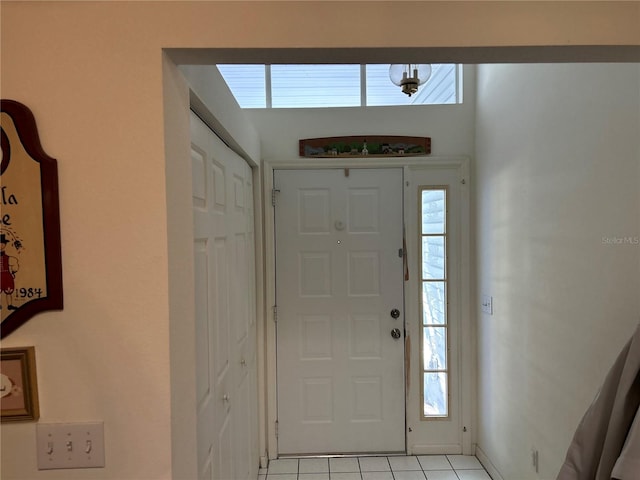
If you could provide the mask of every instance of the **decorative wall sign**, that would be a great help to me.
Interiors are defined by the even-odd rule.
[[[0,350],[0,406],[2,422],[23,421],[31,421],[39,419],[39,412],[35,352],[34,346],[23,348],[6,348]]]
[[[41,146],[34,117],[30,110],[22,104],[11,100],[0,100],[0,139],[2,155],[0,172],[0,339],[5,337],[39,312],[63,308],[63,299],[57,161],[46,154]]]
[[[299,153],[301,157],[316,157],[323,158],[346,157],[354,156],[359,157],[369,156],[374,157],[388,157],[429,155],[431,151],[431,139],[427,137],[385,136],[344,136],[340,137],[329,137],[299,140]]]

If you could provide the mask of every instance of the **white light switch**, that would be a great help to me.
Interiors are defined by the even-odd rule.
[[[78,423],[70,424],[40,424],[36,425],[37,435],[37,457],[39,470],[55,469],[100,468],[105,466],[104,441],[104,423]]]
[[[493,314],[492,297],[489,295],[483,294],[481,300],[482,313],[483,312],[491,315]]]

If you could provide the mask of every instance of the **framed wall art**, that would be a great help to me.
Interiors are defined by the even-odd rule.
[[[36,314],[48,310],[63,309],[59,203],[57,161],[46,154],[41,146],[34,116],[27,106],[12,100],[0,100],[0,140],[2,153],[0,171],[0,338],[4,338]]]
[[[39,414],[35,351],[35,347],[26,347],[22,348],[6,348],[0,349],[0,405],[2,422],[33,421],[38,420]]]
[[[370,135],[368,136],[347,136],[304,139],[299,140],[299,156],[304,157],[327,158],[340,157],[393,157],[430,155],[431,151],[431,137],[390,136]]]

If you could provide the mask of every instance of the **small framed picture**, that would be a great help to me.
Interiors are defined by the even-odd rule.
[[[32,421],[39,420],[39,411],[36,370],[35,347],[22,347],[20,348],[0,348],[0,400],[1,422]]]

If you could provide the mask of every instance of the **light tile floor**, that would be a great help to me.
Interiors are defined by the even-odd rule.
[[[394,456],[331,458],[280,459],[270,461],[268,469],[260,469],[258,480],[492,480],[475,456],[457,455],[432,455],[430,456]]]

